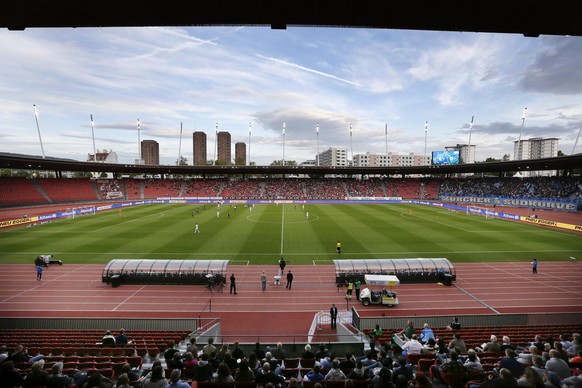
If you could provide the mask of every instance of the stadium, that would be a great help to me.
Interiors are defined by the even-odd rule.
[[[404,178],[400,177],[357,179],[334,171],[334,178],[266,178],[253,174],[251,179],[235,176],[199,177],[95,179],[77,178],[0,178],[2,289],[2,343],[12,348],[23,342],[31,355],[43,354],[49,363],[65,361],[70,375],[95,369],[113,377],[120,374],[120,364],[133,360],[135,370],[148,370],[156,359],[162,361],[169,378],[170,367],[164,355],[170,345],[184,352],[191,338],[204,345],[211,338],[217,345],[237,342],[248,355],[258,343],[271,350],[280,342],[286,352],[284,378],[303,377],[314,367],[301,357],[306,344],[322,345],[342,359],[349,352],[362,355],[375,345],[391,351],[392,336],[411,320],[417,328],[428,322],[438,337],[449,339],[453,333],[446,328],[456,316],[468,348],[483,345],[491,334],[510,336],[517,346],[526,346],[536,335],[555,336],[580,332],[582,310],[579,274],[580,241],[579,178],[566,173],[559,177],[513,178]],[[347,285],[367,274],[396,274],[400,279],[397,306],[363,305],[356,296],[347,299]],[[124,327],[133,343],[113,348],[99,343],[105,331]],[[34,278],[33,260],[39,255],[49,255],[63,263],[46,265],[40,282]],[[85,169],[85,163],[50,160],[68,171]],[[333,303],[338,309],[338,324],[332,329],[329,310]],[[378,324],[384,332],[371,343],[368,334]],[[426,368],[411,354],[408,361],[415,371]],[[21,158],[5,158],[3,166],[18,164]],[[229,291],[231,274],[236,278],[236,295]],[[220,284],[209,284],[208,274],[220,276]],[[539,262],[539,273],[532,273],[531,263],[534,258]],[[396,176],[371,170],[365,176]],[[528,197],[514,197],[510,193],[525,192],[528,186]],[[292,284],[287,287],[286,273],[294,273]],[[26,374],[31,363],[17,365]],[[280,273],[280,259],[286,260],[285,272]],[[261,287],[262,272],[266,274],[265,291]],[[341,254],[335,247],[341,241]]]
[[[506,365],[518,354],[514,381],[519,377],[523,386],[580,387],[582,332],[581,234],[582,154],[551,158],[451,165],[404,167],[250,166],[181,166],[96,163],[0,152],[0,168],[10,172],[0,178],[0,387],[51,387],[47,375],[58,376],[58,387],[108,386],[146,388],[181,380],[186,387],[443,387],[504,386]],[[548,18],[548,9],[530,3],[518,17],[500,1],[477,2],[481,17],[474,18],[474,6],[394,3],[387,9],[370,4],[355,6],[343,1],[279,5],[258,0],[252,8],[242,2],[173,2],[161,13],[157,3],[147,0],[139,3],[123,2],[113,13],[101,4],[46,3],[30,13],[29,6],[8,1],[0,14],[0,26],[16,30],[33,27],[212,25],[268,25],[277,30],[295,24],[519,33],[532,37],[540,34],[581,35],[580,26],[570,15],[579,13],[579,4],[563,4]],[[457,354],[467,360],[475,348],[482,368],[447,373]],[[358,283],[378,296],[373,304],[359,299]],[[66,178],[91,172],[111,174],[112,178]],[[423,340],[422,350],[413,350],[413,334]],[[251,368],[251,377],[239,378],[246,362]],[[322,381],[310,379],[316,367],[322,373]],[[559,357],[567,370],[553,369]],[[430,331],[437,344],[425,341]],[[531,370],[536,378],[522,382]]]

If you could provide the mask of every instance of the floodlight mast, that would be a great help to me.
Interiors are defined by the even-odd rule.
[[[180,165],[181,161],[181,150],[182,138],[183,128],[183,124],[181,121],[180,126],[180,130],[179,145],[179,149],[178,160],[177,164]]]
[[[94,128],[95,127],[93,117],[91,113],[90,116],[92,132],[92,137],[94,156],[94,162],[97,162],[96,149],[95,145]]]
[[[140,119],[138,117],[137,122],[138,141],[138,163],[136,163],[142,165],[142,157],[141,148],[140,131],[141,127],[140,123]]]
[[[319,166],[319,123],[317,123],[316,126],[316,152],[317,166]]]
[[[468,145],[467,158],[468,160],[464,162],[466,163],[470,162],[471,146],[471,139],[473,126],[474,116],[472,116],[469,128],[470,129]]]
[[[522,158],[522,152],[523,154],[521,139],[527,112],[527,107],[525,107],[523,112],[521,125],[520,132],[518,140],[517,148],[518,156],[514,155],[514,159],[519,160],[523,159]]]
[[[425,121],[425,131],[424,148],[424,158],[423,163],[426,163],[426,159],[427,145],[427,137],[428,125],[428,121]]]
[[[283,149],[283,153],[282,166],[285,166],[285,139],[286,125],[284,121],[283,126],[282,133],[282,137],[283,143],[282,141]]]
[[[251,140],[252,124],[253,123],[249,122],[249,145],[248,160],[248,164],[250,167],[251,161]]]
[[[38,114],[37,109],[35,104],[33,104],[33,109],[35,117],[36,125],[39,138],[40,145],[43,159],[45,159],[45,154],[42,139],[39,125]]]

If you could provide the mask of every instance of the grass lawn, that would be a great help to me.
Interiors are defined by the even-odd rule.
[[[395,205],[307,205],[257,205],[251,210],[239,204],[237,211],[227,205],[221,206],[219,219],[216,205],[146,205],[123,209],[123,214],[113,211],[69,219],[38,226],[14,228],[0,231],[0,263],[32,263],[37,254],[50,254],[66,263],[105,263],[114,258],[207,259],[223,259],[247,261],[253,264],[276,264],[282,254],[289,263],[304,264],[318,260],[330,262],[339,257],[335,251],[337,240],[342,242],[342,259],[379,258],[444,257],[454,262],[471,261],[513,261],[530,260],[535,257],[542,260],[566,260],[571,256],[582,256],[582,240],[578,234],[496,219],[492,219],[423,206]],[[201,233],[194,234],[195,221],[199,223]]]

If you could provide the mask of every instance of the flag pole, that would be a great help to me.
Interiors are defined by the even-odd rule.
[[[283,126],[282,132],[283,146],[283,154],[282,165],[285,166],[285,135],[286,125],[284,121]]]
[[[386,157],[385,166],[388,166],[388,144],[387,127],[387,123],[385,123],[385,151]]]
[[[35,104],[33,104],[33,109],[35,117],[37,130],[39,138],[43,160],[45,158],[45,154],[42,139],[39,125],[38,114],[37,109]]]
[[[350,142],[351,156],[351,160],[353,166],[353,150],[352,133],[352,125],[350,122],[350,128],[349,132],[350,136]]]
[[[428,125],[428,121],[425,121],[425,131],[424,148],[424,157],[423,164],[426,163],[426,159],[427,145],[427,137]]]
[[[140,133],[141,126],[140,124],[140,120],[138,117],[137,122],[138,141],[138,163],[136,164],[141,164],[142,162],[141,146]]]
[[[316,126],[316,161],[317,166],[321,165],[319,163],[319,123],[317,123]]]
[[[181,148],[182,138],[183,128],[183,124],[181,121],[180,125],[180,129],[179,146],[178,164],[179,166],[181,162]]]
[[[218,139],[218,123],[216,123],[215,126],[215,137],[214,162],[215,167],[217,163],[217,157]]]

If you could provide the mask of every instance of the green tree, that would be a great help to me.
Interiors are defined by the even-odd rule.
[[[184,156],[180,156],[176,161],[176,165],[181,166],[189,165],[188,164],[188,160]]]

